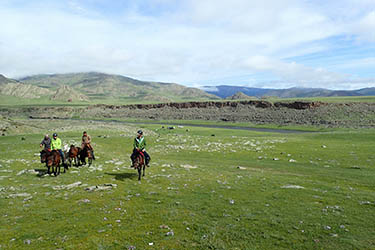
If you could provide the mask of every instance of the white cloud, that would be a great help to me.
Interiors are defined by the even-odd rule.
[[[339,73],[330,72],[322,68],[315,68],[309,67],[299,64],[295,62],[286,62],[262,56],[254,56],[247,59],[244,63],[245,66],[249,67],[250,70],[259,71],[268,71],[280,77],[284,81],[286,81],[298,84],[298,87],[318,87],[323,86],[327,87],[326,83],[327,84],[333,83],[344,82],[350,79],[349,75],[337,74]]]
[[[352,0],[345,0],[341,3],[323,2],[314,5],[305,1],[289,0],[282,1],[274,0],[257,1],[239,0],[228,1],[224,0],[186,1],[161,0],[142,2],[156,12],[162,4],[163,10],[156,14],[145,14],[135,1],[128,8],[109,15],[86,3],[95,3],[100,1],[86,1],[71,0],[63,3],[50,1],[46,8],[41,8],[46,1],[30,1],[25,5],[14,6],[0,3],[0,23],[4,24],[0,36],[0,73],[13,77],[42,73],[58,73],[88,71],[94,70],[125,75],[147,80],[167,81],[194,84],[212,79],[220,79],[266,72],[275,74],[285,81],[294,81],[303,86],[308,86],[347,79],[347,76],[323,69],[324,65],[315,68],[285,59],[330,50],[336,43],[322,42],[337,36],[356,36],[368,42],[374,42],[374,26],[375,12],[371,11],[372,1],[361,0],[354,6]],[[346,11],[335,11],[336,7]]]
[[[360,38],[371,42],[375,42],[375,10],[374,10],[359,20],[358,24],[355,25],[354,30],[356,32],[359,34]]]

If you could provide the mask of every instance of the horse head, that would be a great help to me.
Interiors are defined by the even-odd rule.
[[[41,163],[45,163],[47,160],[47,158],[49,154],[48,150],[44,149],[45,150],[40,151]]]

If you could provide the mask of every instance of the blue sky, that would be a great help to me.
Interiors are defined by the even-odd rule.
[[[0,74],[13,78],[44,73],[59,73],[97,71],[128,76],[143,80],[174,82],[189,86],[218,85],[222,84],[274,88],[301,87],[321,87],[333,89],[354,89],[375,86],[375,0],[312,1],[302,0],[269,0],[259,1],[237,0],[151,0],[129,1],[79,0],[0,0]]]

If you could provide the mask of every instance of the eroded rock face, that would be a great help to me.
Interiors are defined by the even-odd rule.
[[[353,128],[364,127],[375,127],[375,103],[333,103],[311,102],[281,102],[273,103],[261,100],[246,100],[242,101],[227,101],[217,102],[213,101],[201,102],[147,104],[117,105],[106,105],[102,104],[83,107],[64,107],[42,106],[7,108],[0,108],[0,115],[7,117],[18,117],[23,116],[34,119],[70,119],[74,117],[79,117],[84,119],[123,118],[158,120],[201,120],[216,121],[249,122],[256,124],[299,125],[319,126],[330,127],[349,127]]]
[[[145,104],[123,105],[109,105],[99,104],[92,107],[101,107],[111,109],[113,110],[126,108],[131,109],[158,109],[168,107],[179,109],[200,108],[204,108],[215,107],[219,108],[228,107],[236,107],[240,105],[248,105],[261,108],[269,108],[273,106],[272,103],[265,101],[242,101],[236,102],[230,101],[218,102],[210,101],[208,102],[195,102],[175,103],[171,103],[149,104]]]
[[[284,107],[294,109],[309,109],[318,107],[322,105],[324,105],[324,103],[320,102],[303,102],[297,101],[295,102],[289,103],[281,102],[277,102],[273,105],[276,107]]]

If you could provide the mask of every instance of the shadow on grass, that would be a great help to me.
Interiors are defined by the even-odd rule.
[[[108,175],[114,176],[116,180],[124,181],[122,180],[126,179],[133,179],[138,178],[138,174],[136,173],[104,173]]]
[[[39,173],[35,176],[40,177],[41,177],[48,173],[48,172],[47,168],[43,168],[45,169],[35,169],[33,170]]]

